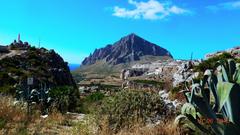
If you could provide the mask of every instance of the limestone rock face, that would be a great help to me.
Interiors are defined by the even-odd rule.
[[[95,63],[99,60],[103,60],[108,63],[111,64],[115,65],[123,63],[131,62],[140,60],[140,57],[143,56],[147,55],[154,56],[166,56],[170,58],[172,58],[172,56],[169,51],[155,44],[151,43],[148,41],[134,34],[131,34],[127,36],[122,38],[117,42],[112,45],[108,45],[104,48],[97,49],[88,57],[82,62],[82,65],[90,65]]]
[[[147,70],[148,69],[126,69],[122,70],[120,77],[122,80],[126,80],[130,77],[134,77],[143,75]]]

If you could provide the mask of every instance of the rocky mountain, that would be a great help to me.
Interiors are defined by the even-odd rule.
[[[165,56],[171,58],[172,58],[172,56],[170,52],[163,48],[144,39],[140,37],[135,34],[131,34],[122,38],[118,41],[112,45],[107,45],[107,46],[103,48],[97,49],[88,57],[82,62],[82,65],[88,65],[95,64],[97,61],[102,60],[109,64],[115,65],[123,63],[127,63],[140,60],[142,56],[147,56],[145,55],[154,56]]]
[[[13,46],[11,45],[7,47],[9,52],[3,53],[0,54],[0,88],[3,87],[6,89],[6,87],[11,87],[17,84],[22,83],[26,83],[28,77],[33,77],[34,79],[34,85],[39,85],[40,83],[44,83],[48,85],[49,87],[60,86],[76,86],[76,85],[70,72],[67,62],[64,62],[63,58],[59,55],[53,50],[49,50],[42,48],[37,48],[29,46],[27,47],[23,47],[24,45],[23,43],[21,47],[17,45]]]
[[[74,78],[77,82],[90,83],[103,83],[120,84],[121,80],[119,77],[119,75],[123,69],[129,68],[133,65],[138,64],[142,64],[151,62],[159,60],[166,60],[173,59],[171,53],[167,50],[138,36],[132,33],[122,38],[118,41],[111,45],[110,44],[103,48],[97,49],[88,57],[83,61],[80,67],[76,70],[72,72]]]

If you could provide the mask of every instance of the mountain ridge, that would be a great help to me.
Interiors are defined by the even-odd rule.
[[[113,44],[109,44],[102,48],[97,49],[91,54],[83,60],[82,65],[91,65],[96,63],[97,61],[102,60],[109,64],[116,65],[123,63],[127,63],[140,60],[140,57],[147,55],[154,56],[166,56],[170,58],[173,58],[170,52],[164,48],[161,47],[142,38],[134,33],[133,33],[121,38],[121,39]]]

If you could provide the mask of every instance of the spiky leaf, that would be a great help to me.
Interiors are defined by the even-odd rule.
[[[219,100],[219,110],[217,111],[220,111],[227,100],[231,91],[231,90],[234,85],[234,84],[227,82],[219,82],[217,85],[217,93]]]

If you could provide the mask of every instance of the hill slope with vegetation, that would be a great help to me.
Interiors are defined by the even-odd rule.
[[[34,95],[38,98],[46,93],[41,92],[43,89],[48,95],[46,98],[51,95],[51,101],[56,103],[57,108],[62,111],[73,110],[76,106],[79,95],[77,88],[69,69],[67,62],[64,62],[63,58],[53,50],[48,50],[44,48],[38,48],[32,47],[25,43],[19,42],[15,42],[8,46],[9,52],[1,54],[0,65],[0,93],[4,95],[11,95],[18,98],[24,98],[28,101],[28,96],[25,94],[28,94],[27,90],[30,89],[31,94],[37,93]],[[32,78],[33,80],[32,85],[28,84],[28,79]],[[46,92],[50,89],[49,93]]]

